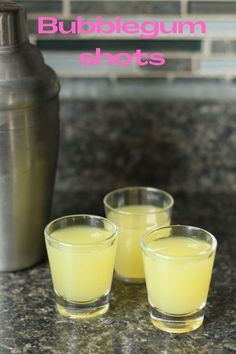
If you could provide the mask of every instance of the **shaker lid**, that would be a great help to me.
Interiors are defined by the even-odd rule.
[[[2,46],[3,47],[13,46],[17,45],[22,44],[28,41],[28,35],[26,25],[26,13],[24,7],[12,1],[0,0],[0,50]]]

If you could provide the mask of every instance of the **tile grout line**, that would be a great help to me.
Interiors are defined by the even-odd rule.
[[[149,20],[156,21],[167,20],[165,21],[172,20],[181,20],[182,16],[181,14],[170,14],[168,13],[159,15],[155,14],[146,14],[134,13],[131,18],[136,21],[142,21]],[[188,20],[199,20],[199,19],[207,21],[235,21],[236,19],[236,14],[210,14],[206,15],[202,14],[196,14],[186,13]],[[46,16],[46,15],[51,16],[58,17],[62,12],[56,12],[50,13],[43,11],[41,12],[28,12],[28,18],[33,19],[39,15]],[[68,2],[68,5],[63,6],[68,13],[71,18],[75,18],[77,14],[75,13],[71,13],[70,6],[70,0],[64,0],[63,4]],[[84,17],[88,17],[93,21],[98,14],[93,12],[94,13],[80,13],[80,16]],[[105,19],[109,17],[110,20],[114,20],[114,18],[119,15],[112,14],[98,13]],[[129,18],[129,14],[123,14],[122,17],[126,19]],[[69,8],[66,10],[66,6]]]
[[[193,58],[192,56],[191,61],[191,73],[196,75],[198,73],[199,69],[198,61],[197,58]]]
[[[71,8],[70,4],[71,6],[70,0],[63,0],[63,9],[62,13],[64,18],[66,18],[70,17],[71,12]]]
[[[182,17],[190,15],[188,13],[188,4],[187,0],[181,0],[181,13]]]
[[[211,53],[211,45],[212,41],[208,38],[205,38],[205,40],[203,42],[202,54],[206,57],[210,57]]]

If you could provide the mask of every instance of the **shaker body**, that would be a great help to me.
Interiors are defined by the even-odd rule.
[[[0,271],[12,271],[22,269],[33,265],[39,261],[44,256],[44,239],[43,234],[44,228],[49,219],[57,160],[59,138],[58,99],[56,98],[33,107],[27,107],[19,109],[6,111],[0,111],[0,120],[1,124],[0,135]]]
[[[49,219],[57,160],[59,140],[59,102],[58,98],[60,86],[56,74],[45,63],[39,50],[28,41],[25,10],[20,4],[5,0],[0,2],[0,271],[15,271],[31,266],[38,262],[44,256],[44,229]]]

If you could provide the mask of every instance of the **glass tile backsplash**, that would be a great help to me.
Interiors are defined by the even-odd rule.
[[[58,72],[61,77],[92,77],[134,77],[143,78],[153,76],[153,77],[190,78],[222,78],[233,81],[236,77],[236,1],[221,1],[217,0],[199,1],[183,0],[177,1],[161,0],[120,0],[114,1],[106,0],[102,1],[78,0],[24,0],[20,1],[28,9],[30,39],[45,53],[46,60],[50,59],[50,63]],[[168,27],[172,21],[205,21],[207,30],[205,35],[199,33],[193,34],[188,32],[180,34],[160,35],[155,39],[141,39],[137,36],[129,36],[122,34],[99,35],[95,34],[87,36],[78,34],[68,35],[57,34],[51,35],[39,35],[37,29],[37,20],[40,15],[55,16],[65,22],[65,27],[70,28],[70,22],[78,16],[93,20],[98,15],[111,20],[119,15],[123,18],[130,19],[140,22],[145,20],[164,21]],[[105,64],[95,66],[90,70],[79,68],[76,57],[83,51],[94,52],[97,47],[115,53],[119,51],[133,52],[136,48],[148,52],[163,52],[167,61],[165,67],[152,67],[148,66],[141,68],[137,65],[133,64],[128,68],[120,66],[111,70]],[[73,58],[70,57],[69,52],[73,53]]]

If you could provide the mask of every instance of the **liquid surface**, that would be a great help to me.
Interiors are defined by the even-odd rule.
[[[170,218],[167,212],[160,208],[158,208],[152,205],[129,205],[118,208],[114,211],[109,212],[108,218],[118,226],[118,235],[119,235],[115,267],[116,273],[123,278],[134,279],[140,279],[144,278],[144,273],[143,262],[140,244],[141,237],[151,228],[155,226],[164,226],[170,224]]]
[[[107,239],[110,233],[102,229],[86,226],[72,226],[52,233],[52,238],[64,242],[69,242],[73,245],[66,245],[60,244],[55,246],[55,242],[48,241],[46,242],[54,288],[57,294],[67,300],[73,302],[86,302],[94,300],[109,292],[111,286],[115,257],[116,245],[116,241],[110,242],[103,244],[97,244],[96,242]],[[88,247],[86,245],[90,243]]]
[[[101,229],[95,227],[85,226],[71,226],[64,229],[60,229],[55,231],[51,234],[51,237],[56,240],[66,243],[70,243],[75,245],[78,244],[91,244],[106,240],[110,235],[111,237],[111,232]]]
[[[153,251],[165,256],[188,257],[200,255],[205,253],[210,250],[211,246],[207,242],[192,238],[188,237],[167,237],[157,240],[158,241],[153,241],[148,244],[148,248]]]
[[[155,252],[156,249],[156,256],[148,252],[144,252],[144,262],[147,288],[149,300],[152,306],[156,307],[160,311],[168,314],[179,315],[188,314],[196,311],[205,306],[207,298],[210,282],[215,253],[209,257],[209,252],[210,247],[207,242],[186,237],[168,237],[166,238],[157,240],[148,244],[148,248]],[[158,254],[170,257],[171,258],[164,258]],[[195,257],[200,255],[202,257]]]

